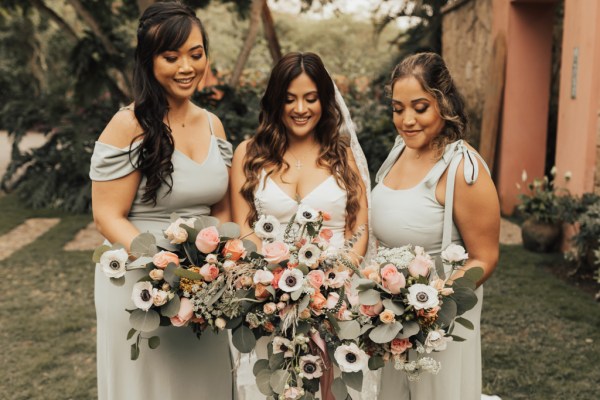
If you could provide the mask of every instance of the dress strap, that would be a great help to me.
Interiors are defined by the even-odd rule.
[[[128,104],[130,105],[124,106],[119,108],[119,111],[129,110],[132,111],[134,110],[134,108],[133,104]]]
[[[212,122],[211,115],[205,108],[204,111],[206,114],[208,120],[210,132],[211,136],[214,136],[213,131],[213,127]]]
[[[375,179],[376,183],[381,183],[390,170],[398,159],[401,153],[405,146],[403,141],[399,134],[397,135],[393,146],[390,152],[378,171]]]

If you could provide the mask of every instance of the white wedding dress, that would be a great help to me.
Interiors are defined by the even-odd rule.
[[[339,187],[334,177],[330,176],[313,189],[298,202],[285,193],[270,177],[265,178],[264,170],[255,194],[255,204],[259,214],[274,215],[284,228],[297,211],[301,204],[309,206],[315,209],[329,213],[332,219],[324,222],[323,227],[333,230],[333,236],[330,242],[332,246],[339,248],[343,246],[345,240],[346,210],[346,204],[347,196],[346,191]],[[239,355],[235,349],[231,350],[238,355],[236,372],[237,400],[257,400],[266,398],[256,387],[255,379],[252,369],[254,362],[259,358],[267,358],[266,346],[271,337],[264,337],[259,340],[256,349],[256,354],[245,354]],[[353,400],[372,399],[377,398],[377,387],[378,377],[374,378],[375,373],[365,373],[365,378],[363,384],[363,389],[360,393],[349,388],[349,393]],[[280,234],[283,235],[283,228]]]

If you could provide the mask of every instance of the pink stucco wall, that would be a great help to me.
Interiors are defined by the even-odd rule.
[[[506,78],[500,134],[495,177],[500,199],[502,213],[506,215],[511,214],[517,204],[520,191],[515,184],[521,182],[522,171],[526,170],[529,178],[540,177],[544,175],[551,69],[552,34],[555,1],[516,1],[494,0],[494,17],[492,35],[503,33],[507,41]]]
[[[566,171],[572,172],[572,178],[567,187],[575,194],[594,191],[594,184],[597,167],[598,135],[600,104],[600,1],[566,0],[563,41],[562,46],[561,74],[557,139],[556,162],[560,179],[556,181],[564,185],[563,176]],[[572,98],[574,48],[578,48],[578,63],[576,75],[576,97]]]

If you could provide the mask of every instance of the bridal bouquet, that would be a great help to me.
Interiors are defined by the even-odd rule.
[[[319,388],[319,379],[331,366],[329,359],[341,369],[343,375],[334,380],[332,389],[337,398],[347,398],[347,385],[359,390],[362,383],[362,369],[367,366],[368,357],[353,341],[346,339],[346,323],[351,322],[347,291],[350,287],[350,280],[355,268],[348,256],[348,250],[357,238],[350,240],[343,249],[336,249],[329,243],[332,236],[331,230],[323,227],[323,221],[329,216],[302,204],[295,217],[283,228],[274,216],[262,215],[254,226],[255,232],[263,241],[262,254],[251,259],[255,270],[250,285],[254,291],[248,301],[254,303],[232,329],[232,342],[241,353],[251,352],[256,344],[255,338],[265,335],[272,335],[273,339],[268,346],[268,359],[258,360],[254,366],[257,386],[264,395],[288,399],[312,399]]]
[[[242,276],[249,274],[250,265],[243,260],[248,252],[257,249],[251,242],[238,239],[240,232],[237,224],[227,223],[218,226],[218,220],[207,216],[185,219],[172,216],[172,222],[163,233],[168,242],[158,246],[154,234],[142,233],[132,241],[130,254],[120,245],[98,247],[94,254],[94,261],[99,262],[106,276],[117,285],[124,285],[126,270],[142,269],[146,272],[133,286],[131,297],[136,308],[129,310],[131,329],[127,335],[128,340],[138,333],[131,347],[131,359],[138,359],[142,334],[152,332],[160,326],[190,326],[199,337],[206,326],[221,331],[230,320],[239,316],[242,311],[240,299],[248,293],[237,288],[234,283]],[[160,336],[153,336],[148,339],[149,348],[156,348],[160,343]],[[136,261],[128,262],[130,256],[136,257]]]
[[[361,326],[361,347],[370,355],[369,369],[380,369],[386,361],[393,360],[395,369],[405,371],[411,380],[418,379],[419,373],[426,372],[436,374],[442,366],[433,358],[422,355],[437,351],[443,351],[450,340],[460,341],[465,340],[452,334],[455,322],[473,330],[471,322],[459,316],[476,306],[475,283],[482,275],[483,270],[479,268],[471,268],[466,271],[463,277],[456,279],[450,287],[445,279],[438,278],[433,260],[421,247],[409,245],[398,248],[380,248],[374,262],[361,271],[364,277],[356,282],[360,304],[357,319]],[[456,269],[463,267],[469,256],[462,246],[452,244],[442,252],[442,262]],[[408,360],[408,349],[416,349],[417,359]]]

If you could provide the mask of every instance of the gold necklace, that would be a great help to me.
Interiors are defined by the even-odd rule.
[[[303,166],[303,165],[299,158],[295,156],[295,155],[289,147],[287,149],[294,159],[296,160],[295,165],[296,169],[300,170]],[[310,149],[311,151],[320,144],[318,144],[318,143]]]

